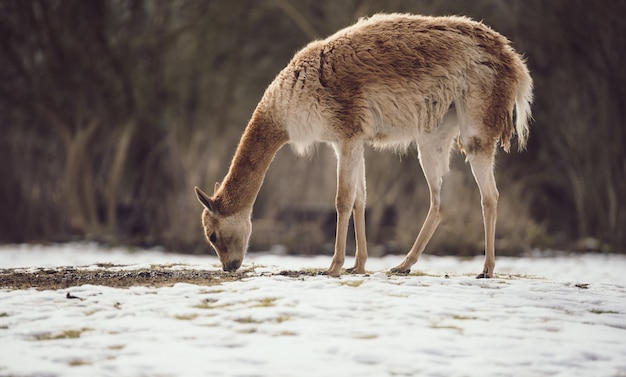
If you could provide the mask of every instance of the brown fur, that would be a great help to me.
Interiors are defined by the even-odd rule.
[[[288,140],[288,135],[284,128],[278,126],[269,119],[260,107],[255,112],[245,131],[234,157],[229,171],[222,184],[216,192],[214,199],[218,212],[225,217],[247,209],[251,209],[255,199],[262,184],[267,170],[275,154]]]
[[[235,252],[223,243],[212,243],[220,256],[228,252],[242,259],[247,243],[247,237],[237,234],[237,221],[247,221],[267,169],[278,149],[288,141],[300,153],[305,153],[313,143],[321,141],[332,145],[338,157],[338,183],[336,203],[338,218],[335,252],[329,274],[338,275],[345,258],[345,241],[348,221],[353,210],[357,237],[356,272],[363,272],[367,255],[365,237],[365,177],[363,145],[368,143],[381,148],[405,148],[416,142],[422,166],[431,190],[431,209],[415,244],[397,271],[407,271],[420,255],[440,221],[439,204],[441,178],[448,168],[448,152],[456,135],[460,146],[464,146],[483,199],[486,251],[484,275],[490,277],[493,271],[493,241],[495,230],[495,210],[498,196],[492,169],[495,147],[498,143],[508,152],[512,134],[517,133],[520,148],[524,147],[528,133],[529,105],[532,99],[532,81],[522,59],[510,46],[508,40],[481,23],[462,17],[434,17],[395,14],[377,15],[344,29],[321,41],[314,41],[299,52],[268,87],[243,136],[225,180],[211,199],[197,192],[206,208],[205,232],[208,236],[215,230],[222,231],[228,240],[245,238],[244,249]],[[222,229],[222,222],[232,228],[227,232]],[[512,116],[515,107],[518,115],[514,123]]]

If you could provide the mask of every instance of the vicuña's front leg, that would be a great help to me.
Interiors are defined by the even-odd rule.
[[[335,249],[333,259],[328,271],[328,275],[333,276],[340,276],[345,259],[346,240],[350,216],[355,205],[357,191],[359,172],[359,163],[363,158],[363,144],[344,143],[334,147],[338,158],[337,181],[336,207],[337,211],[337,223]]]
[[[353,212],[353,216],[355,232],[356,245],[355,262],[354,267],[347,270],[350,273],[361,274],[365,274],[365,266],[367,259],[366,225],[365,220],[366,194],[365,164],[363,154],[358,164],[358,171],[356,195]]]

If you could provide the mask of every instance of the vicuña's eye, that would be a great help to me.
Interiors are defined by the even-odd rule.
[[[217,237],[215,232],[212,232],[209,237],[209,239],[211,243],[215,243],[217,241]]]

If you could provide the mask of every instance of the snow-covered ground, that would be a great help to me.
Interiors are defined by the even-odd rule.
[[[288,269],[327,268],[331,257],[304,258],[251,253],[243,266],[255,272],[243,280],[207,286],[180,283],[168,288],[134,287],[123,289],[90,285],[49,291],[0,289],[0,376],[514,376],[626,376],[626,258],[622,256],[581,255],[544,258],[497,258],[496,279],[476,280],[473,276],[482,268],[482,258],[423,257],[414,268],[424,275],[390,276],[385,271],[402,261],[400,256],[368,260],[369,275],[333,277],[313,276],[295,278],[269,274]],[[104,249],[87,244],[52,246],[0,246],[0,268],[87,266],[100,262],[129,265],[133,269],[158,264],[185,263],[185,267],[214,270],[218,268],[215,256],[190,256],[118,249]],[[66,299],[68,293],[79,299]]]

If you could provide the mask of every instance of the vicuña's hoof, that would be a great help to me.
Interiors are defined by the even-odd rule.
[[[319,274],[321,275],[333,277],[340,277],[341,273],[340,269],[339,271],[328,270],[321,273]]]
[[[364,268],[359,268],[355,266],[355,267],[350,268],[346,269],[346,272],[350,274],[365,274],[366,272]]]
[[[403,268],[399,266],[397,267],[395,267],[390,270],[391,273],[400,274],[406,274],[410,273],[410,268]]]
[[[492,277],[487,273],[483,272],[483,273],[477,275],[476,278],[479,279],[488,279]]]

